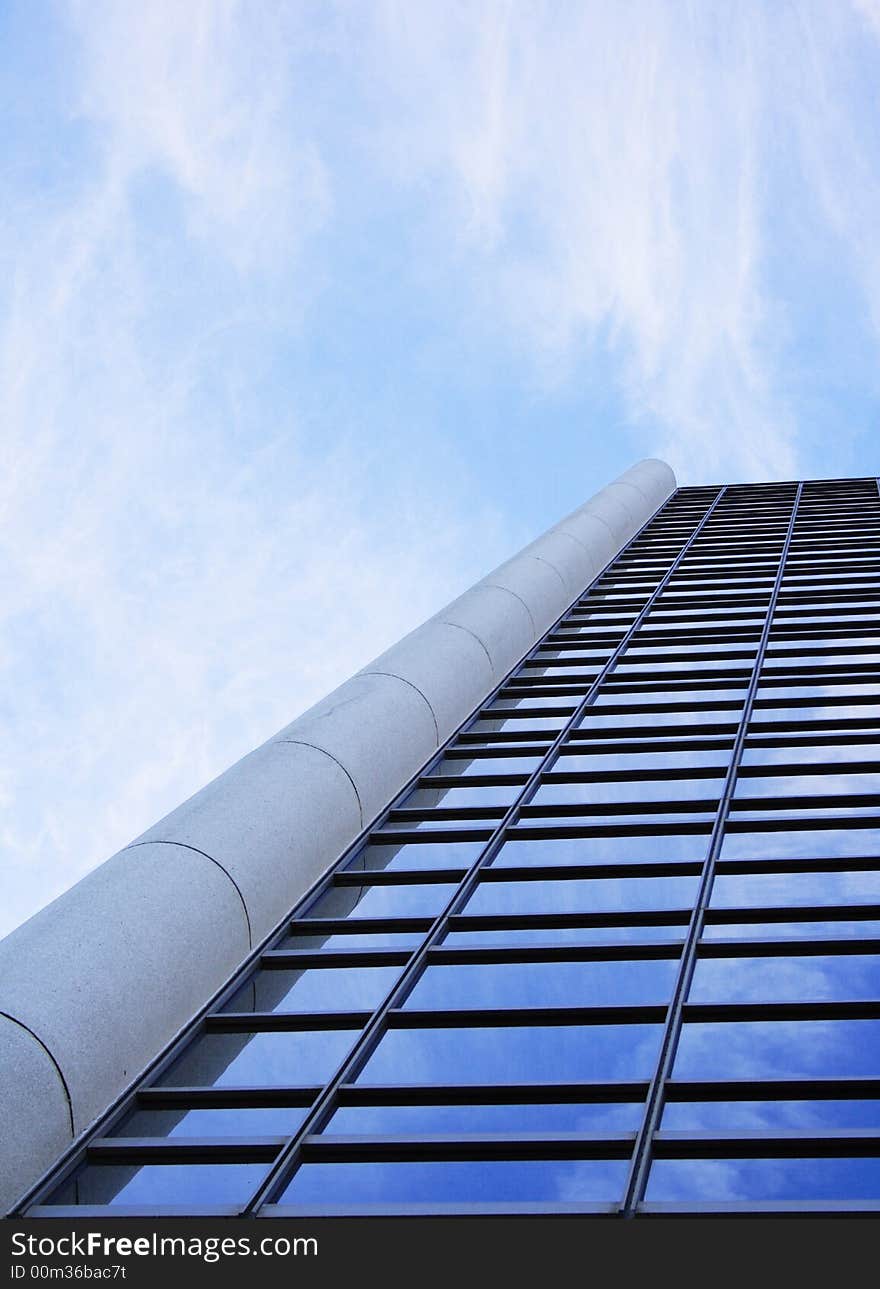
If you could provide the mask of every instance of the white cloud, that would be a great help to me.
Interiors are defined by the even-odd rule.
[[[372,54],[376,80],[395,99],[376,149],[398,180],[445,185],[444,218],[454,224],[495,317],[512,323],[528,356],[542,355],[549,378],[568,378],[596,342],[608,344],[621,362],[633,420],[645,419],[644,439],[688,479],[797,477],[798,469],[797,357],[786,347],[810,306],[807,260],[821,261],[826,286],[847,279],[880,318],[880,259],[874,234],[880,212],[876,133],[869,114],[878,61],[859,16],[845,6],[692,5],[637,0],[617,5],[492,2],[413,5],[387,0]],[[779,296],[773,256],[805,260],[803,295]],[[863,0],[857,7],[880,37],[876,0]],[[813,242],[778,247],[777,239],[803,235]]]
[[[5,390],[0,490],[5,738],[0,788],[10,806],[0,839],[5,853],[1,935],[294,716],[478,576],[505,546],[487,508],[466,523],[418,466],[382,462],[382,444],[322,445],[298,415],[295,388],[270,394],[265,349],[301,324],[300,302],[315,287],[302,257],[332,211],[332,185],[313,143],[291,112],[290,22],[285,7],[236,4],[102,4],[73,6],[74,107],[90,161],[64,193],[20,193],[2,247],[16,246],[0,339],[0,374]],[[402,493],[376,481],[384,467]]]

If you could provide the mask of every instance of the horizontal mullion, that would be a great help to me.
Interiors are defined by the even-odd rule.
[[[649,1088],[647,1081],[615,1082],[592,1081],[583,1083],[571,1082],[546,1082],[490,1084],[384,1085],[354,1083],[342,1084],[339,1090],[340,1105],[362,1106],[410,1104],[431,1105],[560,1104],[624,1103],[643,1100]]]
[[[450,1009],[446,1008],[417,1009],[404,1007],[390,1009],[387,1014],[388,1027],[398,1029],[557,1026],[580,1026],[660,1023],[666,1018],[666,1005],[646,1005],[620,1006],[606,1006],[471,1008]]]
[[[807,922],[859,921],[880,920],[880,904],[830,904],[824,905],[759,906],[711,906],[705,911],[704,918],[705,922],[712,925],[784,922],[788,923]]]
[[[259,963],[264,969],[291,970],[314,968],[369,967],[406,965],[415,950],[399,949],[360,949],[350,950],[277,949],[264,952]]]
[[[649,738],[641,737],[646,731],[637,731],[640,737],[609,740],[607,731],[572,731],[568,737],[568,741],[560,747],[560,758],[571,755],[613,755],[623,753],[643,753],[673,751],[696,751],[703,750],[732,751],[734,735],[726,736],[711,735],[704,739],[683,737],[679,739],[671,737]],[[545,773],[545,778],[559,772],[554,769]],[[603,771],[589,771],[588,774],[601,774]],[[686,767],[689,771],[697,767]]]
[[[376,932],[397,932],[407,934],[426,934],[432,927],[435,919],[431,917],[374,917],[346,918],[314,918],[303,917],[290,920],[290,931],[291,935],[316,936],[352,933],[356,934]]]
[[[468,870],[464,868],[439,868],[395,869],[391,870],[371,869],[345,870],[334,875],[333,884],[338,887],[393,886],[446,883],[458,883],[462,881]]]
[[[739,874],[870,871],[880,868],[880,856],[829,857],[823,860],[812,857],[786,856],[769,858],[717,860],[716,872],[722,874]]]
[[[782,796],[736,797],[730,803],[731,811],[773,811],[790,810],[807,811],[815,809],[852,808],[875,809],[880,806],[880,793],[820,793],[808,795],[795,794]],[[835,770],[829,769],[827,773],[832,776]]]
[[[729,818],[726,824],[727,833],[786,831],[815,831],[852,830],[880,828],[880,816],[862,815],[816,815],[818,816],[789,818],[781,816],[745,819]]]
[[[691,909],[680,910],[613,911],[549,914],[453,914],[447,918],[447,929],[456,932],[523,930],[557,930],[614,927],[687,926],[691,916]]]
[[[703,1102],[757,1100],[772,1100],[861,1099],[880,1098],[880,1077],[862,1076],[847,1078],[833,1078],[791,1076],[777,1079],[707,1080],[668,1080],[665,1086],[665,1099],[671,1102]]]
[[[476,787],[511,786],[519,786],[527,783],[530,777],[528,773],[498,774],[448,775],[430,775],[422,777],[418,782],[418,788],[446,791],[445,790]]]
[[[371,1018],[372,1011],[325,1011],[310,1012],[233,1012],[211,1013],[205,1019],[206,1030],[211,1033],[226,1032],[248,1032],[338,1030],[363,1028]]]
[[[880,1019],[880,1000],[860,1000],[763,1002],[709,1003],[684,1003],[683,1016],[685,1023],[710,1022],[771,1021],[801,1021],[844,1019]]]
[[[181,1109],[283,1107],[288,1106],[301,1108],[310,1106],[322,1090],[322,1085],[298,1085],[265,1087],[261,1086],[217,1087],[161,1085],[139,1089],[136,1095],[138,1107],[148,1109]]]
[[[772,940],[711,939],[701,941],[697,948],[698,958],[712,959],[745,957],[796,957],[819,956],[843,956],[880,953],[880,939],[875,937],[840,939],[829,937],[814,937],[800,940],[787,938]]]
[[[789,695],[777,697],[756,697],[752,705],[756,710],[767,709],[790,709],[843,706],[843,707],[880,705],[880,694],[868,693],[864,694],[824,694],[820,696],[797,696]]]
[[[559,733],[558,729],[544,727],[528,731],[529,738],[525,738],[526,731],[518,730],[495,730],[491,731],[468,729],[461,732],[457,737],[457,746],[463,746],[470,742],[482,744],[495,743],[515,743],[524,747],[527,743],[540,744],[544,745],[545,750],[551,745]]]
[[[99,1137],[88,1144],[85,1158],[91,1163],[137,1164],[160,1163],[169,1165],[187,1163],[209,1163],[226,1164],[256,1162],[272,1162],[289,1139],[283,1135],[248,1138],[217,1137],[211,1138],[191,1138]]]
[[[383,831],[376,831],[369,834],[368,840],[371,845],[380,846],[399,846],[409,844],[423,844],[427,846],[444,842],[471,841],[481,842],[489,840],[494,829],[464,827],[460,828],[409,829],[399,828]]]
[[[426,955],[428,963],[435,966],[469,964],[578,962],[601,961],[643,961],[676,959],[680,956],[683,940],[635,944],[610,944],[576,945],[566,944],[487,946],[470,948],[456,945],[431,947]]]
[[[661,1131],[655,1134],[652,1141],[654,1158],[667,1159],[840,1157],[880,1157],[880,1132],[875,1130],[831,1129],[824,1131],[811,1130],[807,1131],[738,1131],[695,1134]]]
[[[393,1162],[418,1161],[433,1162],[463,1160],[612,1159],[629,1158],[635,1139],[634,1133],[586,1137],[577,1134],[557,1133],[485,1133],[464,1135],[428,1134],[419,1136],[375,1135],[342,1135],[322,1133],[306,1135],[301,1142],[302,1162],[361,1160]]]
[[[874,760],[859,761],[796,762],[782,763],[778,762],[768,765],[741,765],[737,771],[739,779],[756,778],[821,776],[853,774],[880,774],[880,761]]]
[[[493,883],[530,881],[534,882],[613,878],[629,880],[638,877],[691,876],[701,874],[703,866],[701,861],[657,860],[589,863],[581,864],[572,863],[562,864],[486,866],[482,869],[479,876],[481,882]],[[512,832],[507,834],[509,841],[523,835]]]
[[[587,727],[581,727],[569,732],[566,747],[581,742],[595,741],[602,742],[619,751],[625,751],[624,742],[643,743],[662,741],[671,744],[673,750],[679,747],[689,750],[716,746],[710,740],[726,739],[727,735],[735,736],[740,724],[733,722],[718,722],[711,727],[711,731],[705,739],[689,738],[685,733],[676,738],[677,727],[665,727],[656,725],[622,726],[615,730],[610,730],[606,727],[591,730]],[[777,730],[784,727],[784,723],[777,721],[774,725]]]

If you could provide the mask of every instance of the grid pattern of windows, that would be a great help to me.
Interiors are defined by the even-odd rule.
[[[34,1197],[34,1215],[105,1206],[114,1213],[637,1212],[880,1207],[880,500],[876,480],[679,489],[355,847],[328,874],[202,1016]]]

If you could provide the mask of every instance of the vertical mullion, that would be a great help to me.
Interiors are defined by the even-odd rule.
[[[297,1169],[303,1137],[322,1130],[334,1110],[340,1084],[355,1080],[385,1033],[388,1012],[403,1003],[420,975],[429,950],[445,933],[448,919],[466,903],[479,879],[480,871],[493,859],[504,842],[507,828],[516,820],[520,807],[539,783],[541,775],[595,696],[603,682],[631,641],[725,494],[727,488],[721,488],[706,509],[666,571],[574,710],[536,766],[477,857],[461,880],[446,906],[438,915],[420,947],[416,950],[388,995],[377,1007],[343,1062],[315,1102],[297,1132],[283,1149],[272,1167],[243,1210],[249,1214],[272,1200]],[[642,528],[616,556],[610,569],[644,533]],[[535,648],[540,648],[546,636]]]
[[[645,1112],[633,1154],[628,1181],[620,1211],[625,1216],[632,1216],[644,1195],[651,1163],[652,1142],[662,1114],[665,1085],[671,1073],[681,1032],[683,1010],[696,962],[696,955],[714,877],[716,863],[724,837],[724,831],[755,698],[796,521],[803,484],[798,483],[760,638],[725,781],[714,823],[676,980],[668,1010],[657,1064],[646,1101]]]

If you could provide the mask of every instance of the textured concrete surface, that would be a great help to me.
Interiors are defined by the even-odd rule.
[[[57,1067],[40,1042],[17,1022],[0,1014],[0,1137],[3,1164],[0,1170],[0,1212],[5,1212],[17,1198],[22,1177],[39,1176],[72,1140],[73,1134],[69,1099]]]
[[[0,943],[0,1011],[9,1017],[0,1028],[0,1101],[4,1114],[0,1191],[8,1202],[35,1179],[73,1131],[80,1133],[152,1059],[326,868],[398,792],[676,487],[671,469],[660,461],[644,461],[635,466],[199,792]]]

